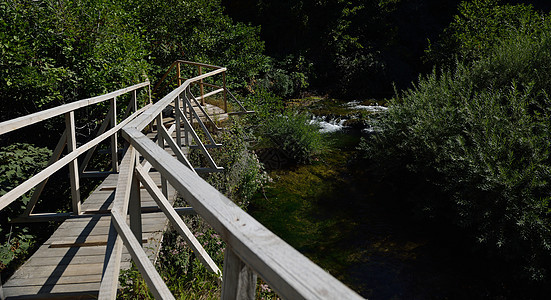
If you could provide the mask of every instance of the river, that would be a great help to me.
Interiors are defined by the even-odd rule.
[[[361,137],[370,134],[374,130],[361,125],[371,113],[384,113],[385,108],[369,102],[344,102],[333,100],[323,100],[308,107],[317,116],[313,119],[323,122],[321,129],[332,146],[312,164],[288,167],[268,172],[275,181],[251,201],[249,212],[271,230],[308,257],[366,298],[373,299],[470,299],[477,298],[510,299],[518,298],[523,291],[512,287],[515,283],[500,278],[499,263],[483,258],[471,249],[459,230],[447,225],[431,223],[415,215],[397,199],[388,198],[389,187],[373,179],[374,174],[366,161],[359,159],[357,147]]]

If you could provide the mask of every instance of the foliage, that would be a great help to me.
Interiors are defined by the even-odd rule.
[[[519,4],[501,4],[502,0],[475,0],[462,2],[458,8],[458,14],[454,16],[453,22],[445,29],[441,40],[427,50],[427,57],[438,64],[443,65],[453,66],[455,59],[465,62],[477,60],[485,56],[504,39],[519,33],[529,36],[538,36],[544,30],[544,26],[547,21],[544,15],[534,10],[531,5]]]
[[[434,39],[450,21],[459,0],[444,1],[438,0],[372,0],[368,1],[358,0],[347,1],[287,0],[237,0],[235,1],[223,1],[230,15],[236,19],[262,25],[261,36],[266,42],[266,52],[277,60],[284,61],[291,55],[296,58],[303,57],[308,67],[302,71],[297,71],[294,65],[275,67],[282,70],[273,81],[276,83],[281,80],[288,87],[288,82],[282,74],[290,75],[294,72],[303,73],[308,80],[310,90],[326,93],[333,92],[337,98],[349,97],[382,96],[393,95],[393,81],[398,88],[407,87],[419,72],[428,70],[421,60],[427,39]]]
[[[270,64],[270,68],[266,70],[262,78],[259,79],[254,88],[272,92],[278,96],[286,98],[298,96],[302,92],[309,86],[309,77],[312,72],[312,63],[307,63],[304,56],[300,55],[296,58],[291,54],[284,59],[279,61],[272,60]]]
[[[46,167],[48,160],[51,155],[51,151],[45,148],[36,147],[29,144],[20,144],[20,143],[0,148],[0,197]],[[30,198],[29,192],[22,197],[22,201],[17,201],[11,205],[2,210],[8,221],[15,215],[22,213]]]
[[[45,148],[36,147],[28,144],[12,144],[12,145],[0,148],[0,197],[41,170],[46,167],[48,160],[52,152]],[[4,271],[12,261],[19,259],[25,255],[34,242],[34,238],[29,232],[28,228],[24,227],[6,225],[11,219],[20,215],[24,210],[30,199],[30,192],[22,196],[22,199],[16,201],[2,210],[0,214],[1,218],[0,236],[2,243],[0,246],[0,270]]]
[[[143,41],[126,25],[126,15],[115,2],[107,0],[95,1],[63,1],[59,2],[45,1],[0,1],[0,50],[2,54],[0,61],[0,98],[3,103],[0,113],[6,119],[113,90],[143,80],[142,76],[148,71],[148,65],[143,58],[146,54]]]
[[[220,287],[218,283],[217,276],[206,269],[182,237],[172,228],[164,233],[163,243],[156,266],[157,270],[175,297],[179,299],[220,299]],[[220,266],[223,264],[225,244],[217,233],[212,229],[198,216],[184,217],[184,221],[192,229],[197,239],[216,264]],[[137,269],[133,268],[122,272],[119,281],[123,288],[118,297],[122,299],[153,299]]]
[[[549,27],[536,36],[521,31],[505,40],[490,51],[488,55],[470,66],[458,63],[454,71],[435,72],[420,79],[416,87],[404,92],[402,96],[393,100],[391,109],[374,125],[380,132],[362,144],[365,154],[383,175],[382,179],[411,190],[406,194],[424,214],[462,226],[474,240],[496,257],[507,260],[520,261],[526,274],[535,280],[544,278],[551,255],[551,239],[549,210],[551,170],[549,156],[550,151],[551,101],[549,97],[551,54]]]
[[[217,136],[217,142],[224,144],[222,148],[210,152],[216,162],[225,169],[223,173],[212,173],[207,176],[207,181],[216,188],[241,207],[246,208],[251,197],[269,181],[269,178],[255,153],[250,151],[248,147],[252,134],[245,129],[244,125],[238,119],[234,119],[229,127],[223,132]]]
[[[272,148],[277,149],[283,153],[295,163],[309,163],[324,149],[324,140],[317,124],[311,122],[311,118],[308,114],[295,111],[289,109],[278,115],[273,115],[262,123],[258,129],[258,133],[261,139],[259,147],[264,148]]]
[[[265,45],[259,38],[259,28],[236,22],[225,14],[219,0],[215,1],[202,0],[186,1],[171,0],[167,1],[150,1],[124,0],[125,10],[131,12],[133,25],[149,45],[150,59],[156,67],[154,71],[154,78],[159,78],[169,65],[177,59],[183,59],[223,66],[229,69],[228,84],[229,88],[245,87],[248,79],[256,75],[267,66],[268,61],[266,56],[262,54]]]

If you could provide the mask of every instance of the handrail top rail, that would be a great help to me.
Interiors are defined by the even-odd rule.
[[[150,85],[149,79],[147,81],[128,87],[117,90],[113,92],[76,101],[65,104],[41,111],[9,120],[0,123],[0,135],[40,122],[78,109],[84,107],[105,101],[140,88]]]
[[[208,224],[220,234],[222,238],[240,259],[250,267],[285,299],[363,299],[358,294],[311,261],[264,226],[220,192],[147,137],[137,128],[133,127],[132,122],[124,126],[122,130],[126,138],[137,151],[159,172],[167,179],[170,183]]]
[[[174,60],[173,64],[179,63],[183,63],[185,64],[198,66],[210,68],[216,69],[220,69],[224,68],[225,70],[225,67],[224,67],[213,65],[203,63],[188,61],[179,59],[175,61]]]
[[[133,127],[142,130],[152,121],[153,121],[155,117],[161,113],[163,109],[179,95],[192,83],[211,76],[227,71],[226,67],[220,67],[222,68],[188,79],[182,83],[182,85],[175,89],[158,101],[149,109],[141,115],[136,118],[127,125],[127,127]]]
[[[208,224],[220,234],[222,238],[237,256],[260,276],[284,298],[295,299],[362,299],[359,295],[311,261],[264,226],[182,163],[144,135],[141,131],[158,116],[166,106],[187,89],[191,83],[227,70],[225,67],[188,79],[180,86],[169,93],[143,113],[127,124],[122,129],[123,136],[152,166],[166,178],[169,182]]]

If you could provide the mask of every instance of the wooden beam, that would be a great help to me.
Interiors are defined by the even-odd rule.
[[[177,145],[169,134],[163,126],[161,126],[159,131],[158,131],[163,137],[164,141],[166,141],[169,146],[172,150],[178,159],[180,161],[190,168],[190,169],[195,171],[192,165],[184,154],[181,150],[181,148]]]
[[[257,275],[246,265],[242,262],[236,254],[232,250],[229,246],[225,248],[224,263],[224,267],[223,282],[221,296],[221,300],[230,300],[239,299],[248,300],[246,299],[254,300],[257,280]]]
[[[262,278],[284,299],[362,299],[359,295],[340,282],[271,232],[265,227],[230,200],[150,140],[137,129],[128,126],[122,129],[133,145],[152,165],[155,169],[166,176],[171,184],[178,192],[228,244],[241,261],[251,268]]]
[[[149,81],[141,83],[106,94],[98,96],[77,101],[56,107],[14,119],[6,121],[0,123],[0,135],[18,129],[43,121],[56,116],[63,115],[71,111],[108,100],[116,96],[121,95],[133,90],[149,85]]]
[[[199,241],[198,241],[190,230],[185,224],[181,218],[168,201],[157,188],[152,178],[138,165],[136,169],[139,179],[144,185],[152,197],[167,217],[178,232],[187,242],[197,256],[197,257],[209,271],[221,276],[221,272],[209,255],[204,249]]]
[[[77,157],[69,162],[70,179],[72,202],[72,210],[75,215],[79,215],[81,211],[80,191],[80,187],[78,167]],[[77,150],[76,143],[75,119],[74,115],[74,111],[71,111],[65,114],[65,122],[67,134],[66,133],[67,141],[67,149],[69,154]]]
[[[122,240],[118,235],[114,225],[112,223],[109,230],[108,240],[104,262],[99,294],[99,299],[115,299],[117,294],[118,282],[123,246]],[[113,209],[120,211],[124,215],[126,215],[131,195],[131,187],[133,180],[134,169],[136,162],[136,151],[131,145],[121,161],[121,169],[117,181],[117,188],[115,192],[115,197],[113,201]]]
[[[183,113],[184,112],[181,112],[182,118],[183,116],[184,125],[191,134],[197,145],[207,159],[208,163],[210,164],[212,168],[217,169],[222,169],[224,168],[219,168],[214,161],[212,157],[206,149],[199,137],[193,128],[188,120]]]
[[[118,172],[118,143],[117,132],[116,132],[111,136],[111,140],[110,142],[111,146],[111,150],[112,170],[114,172]],[[112,97],[114,98],[110,99],[111,125],[112,128],[116,127],[117,123],[117,112],[116,97]]]
[[[128,226],[124,217],[118,211],[112,211],[112,219],[119,235],[120,235],[123,240],[124,244],[130,253],[133,260],[150,290],[156,299],[175,299],[157,271],[138,241],[135,238],[131,230]]]
[[[50,176],[57,171],[74,160],[80,155],[101,142],[130,122],[137,115],[151,106],[147,105],[127,119],[118,124],[116,127],[111,129],[66,155],[34,176],[28,179],[7,193],[0,197],[0,210],[7,206],[39,183]]]

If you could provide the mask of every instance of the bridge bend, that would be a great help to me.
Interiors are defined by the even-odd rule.
[[[156,299],[175,299],[155,269],[154,263],[160,244],[160,237],[168,222],[179,232],[207,269],[218,275],[222,283],[222,299],[254,299],[258,275],[265,281],[284,299],[362,299],[358,295],[271,232],[198,175],[202,172],[222,172],[207,150],[223,146],[216,143],[208,129],[220,129],[211,112],[218,108],[206,107],[205,98],[221,93],[223,109],[218,109],[218,118],[228,115],[249,113],[225,86],[226,68],[187,61],[175,61],[156,88],[176,87],[153,105],[151,101],[151,86],[148,81],[103,95],[74,102],[0,123],[0,135],[59,116],[65,118],[65,129],[46,168],[0,197],[0,211],[30,191],[34,192],[26,210],[15,222],[63,221],[52,237],[2,286],[3,296],[9,299],[38,298],[86,298],[116,299],[119,273],[134,262]],[[50,176],[66,166],[69,170],[72,211],[65,213],[47,212],[35,213],[34,209]],[[222,271],[213,261],[179,216],[186,214],[198,214],[218,233],[227,245]],[[109,109],[96,137],[77,147],[75,119],[75,111],[98,103],[108,103]],[[98,145],[104,141],[109,144],[111,162],[110,171],[88,171],[87,167]],[[106,178],[85,201],[81,201],[80,188],[82,178],[100,176]],[[193,166],[188,159],[189,148],[198,148],[208,164],[204,166]],[[187,79],[181,76],[181,66],[191,66],[197,69],[199,74]],[[130,98],[123,116],[117,113],[117,97]],[[176,193],[188,203],[190,207],[172,207]],[[228,99],[240,111],[228,112]]]

